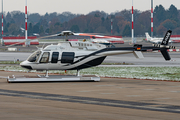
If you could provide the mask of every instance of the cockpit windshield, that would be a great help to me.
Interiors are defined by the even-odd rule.
[[[41,51],[37,51],[32,54],[30,56],[27,60],[30,62],[37,62],[39,58],[40,54],[41,56]]]

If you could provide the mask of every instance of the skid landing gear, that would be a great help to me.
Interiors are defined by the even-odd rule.
[[[48,73],[47,71],[45,77],[44,75],[40,76],[42,75],[32,76],[17,76],[17,77],[13,75],[12,76],[8,76],[7,81],[9,83],[24,82],[59,82],[63,81],[61,82],[66,82],[70,81],[68,82],[79,81],[83,82],[86,81],[100,81],[100,77],[94,76],[81,76],[80,77],[79,72],[78,70],[77,75],[48,75]]]

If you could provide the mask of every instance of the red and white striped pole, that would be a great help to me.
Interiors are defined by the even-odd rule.
[[[28,20],[27,15],[27,0],[25,0],[25,36],[26,42],[27,40],[28,39],[27,36],[28,36],[27,33],[27,18]],[[27,42],[25,44],[27,47],[28,43],[28,42]]]
[[[113,19],[111,17],[111,36],[113,33]]]
[[[134,38],[134,22],[133,19],[134,21],[133,16],[133,0],[132,1],[132,43],[134,44],[135,43]]]
[[[153,0],[151,0],[151,37],[153,37]]]
[[[3,0],[2,1],[2,43],[3,41]]]

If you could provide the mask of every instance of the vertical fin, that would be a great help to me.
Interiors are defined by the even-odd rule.
[[[172,31],[170,30],[168,30],[165,35],[161,44],[162,45],[168,45],[170,37],[172,33]],[[161,53],[165,59],[166,60],[170,60],[171,58],[167,50],[167,49],[162,48],[160,49]]]
[[[170,30],[168,30],[165,35],[161,44],[162,45],[168,45],[169,41],[172,31]]]

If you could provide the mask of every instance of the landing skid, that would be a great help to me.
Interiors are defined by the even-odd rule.
[[[12,76],[8,76],[7,81],[9,83],[24,82],[66,82],[70,81],[68,82],[73,81],[83,81],[81,82],[86,81],[100,81],[100,77],[92,76],[82,76],[66,75],[48,75],[48,77],[46,76],[41,76],[39,75],[31,77],[33,76],[19,76],[15,77],[13,74]]]

